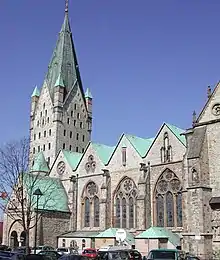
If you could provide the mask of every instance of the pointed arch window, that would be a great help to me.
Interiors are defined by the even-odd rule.
[[[121,208],[120,210],[121,205],[120,198],[117,198],[116,201],[116,215],[115,226],[116,228],[120,228],[120,224],[121,212]]]
[[[121,181],[118,186],[115,196],[114,201],[115,199],[115,221],[114,226],[117,228],[135,228],[136,219],[135,217],[136,207],[137,189],[135,184],[133,180],[127,177]]]
[[[100,203],[98,195],[98,186],[92,181],[85,186],[83,194],[83,199],[84,203],[82,203],[82,212],[84,212],[84,221],[83,226],[86,227],[99,227],[100,225]]]
[[[94,227],[99,227],[99,217],[100,213],[99,210],[99,201],[98,197],[95,196],[94,199],[94,204],[93,202],[94,208]]]
[[[161,175],[156,185],[155,190],[154,197],[156,214],[155,221],[157,226],[166,227],[182,227],[182,188],[181,183],[179,179],[173,171],[166,169]]]
[[[85,198],[85,212],[84,221],[84,225],[85,227],[89,227],[90,225],[90,203],[88,198]]]
[[[129,200],[129,228],[134,228],[134,201],[133,197],[130,197]]]
[[[166,211],[167,221],[167,227],[173,227],[174,225],[174,206],[173,195],[169,190],[166,194],[166,207],[167,213]]]

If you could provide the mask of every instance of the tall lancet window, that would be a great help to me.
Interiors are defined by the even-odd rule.
[[[155,210],[155,217],[154,222],[157,226],[164,227],[182,227],[182,186],[180,181],[176,174],[169,169],[166,169],[161,175],[158,180],[156,185],[154,194]]]
[[[163,138],[163,145],[160,150],[161,156],[161,162],[164,163],[172,161],[172,148],[169,142],[169,137],[167,132],[165,132]]]
[[[137,188],[133,180],[127,177],[126,177],[119,183],[117,188],[116,189],[114,200],[115,201],[114,208],[115,221],[114,226],[117,228],[135,228],[136,224],[136,208],[137,192]]]
[[[125,166],[126,166],[127,155],[126,154],[126,147],[122,147],[122,165]]]
[[[94,227],[99,227],[100,210],[99,203],[99,198],[95,196],[94,199],[94,204],[93,202],[94,206]]]
[[[84,220],[83,227],[99,227],[100,225],[100,206],[99,195],[98,186],[92,181],[91,181],[84,187],[82,196],[83,198],[84,203],[82,205],[82,210],[84,213]]]
[[[84,225],[85,227],[89,227],[90,225],[90,202],[88,198],[85,198],[85,203],[84,201],[85,207],[85,212],[84,221]]]

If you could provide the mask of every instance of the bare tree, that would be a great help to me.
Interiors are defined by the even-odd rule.
[[[0,199],[0,208],[13,220],[19,221],[26,236],[26,247],[29,248],[29,235],[30,231],[36,224],[41,215],[42,214],[38,214],[38,218],[35,222],[36,214],[36,204],[37,200],[34,191],[38,188],[40,188],[44,198],[40,202],[40,208],[42,213],[45,209],[51,208],[52,211],[55,208],[57,192],[57,187],[54,186],[53,178],[46,176],[41,172],[29,173],[28,169],[29,151],[29,139],[24,138],[19,141],[9,143],[0,148],[0,191],[2,199]]]

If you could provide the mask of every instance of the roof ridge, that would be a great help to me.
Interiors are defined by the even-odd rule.
[[[98,145],[100,145],[112,148],[116,146],[112,146],[104,144],[91,141],[92,146],[93,144]]]
[[[164,122],[165,124],[169,126],[169,125],[177,128],[181,130],[185,131],[185,129],[179,127],[179,126],[172,124]]]
[[[155,137],[148,137],[150,138],[142,137],[130,134],[125,134],[125,136],[129,136],[141,139],[146,140],[148,140],[153,138]]]

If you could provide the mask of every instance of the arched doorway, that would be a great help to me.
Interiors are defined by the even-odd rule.
[[[10,247],[13,248],[17,248],[19,245],[18,239],[18,235],[16,231],[12,231],[10,237]]]
[[[23,231],[20,236],[20,238],[21,246],[25,246],[26,244],[26,233],[27,232]]]

